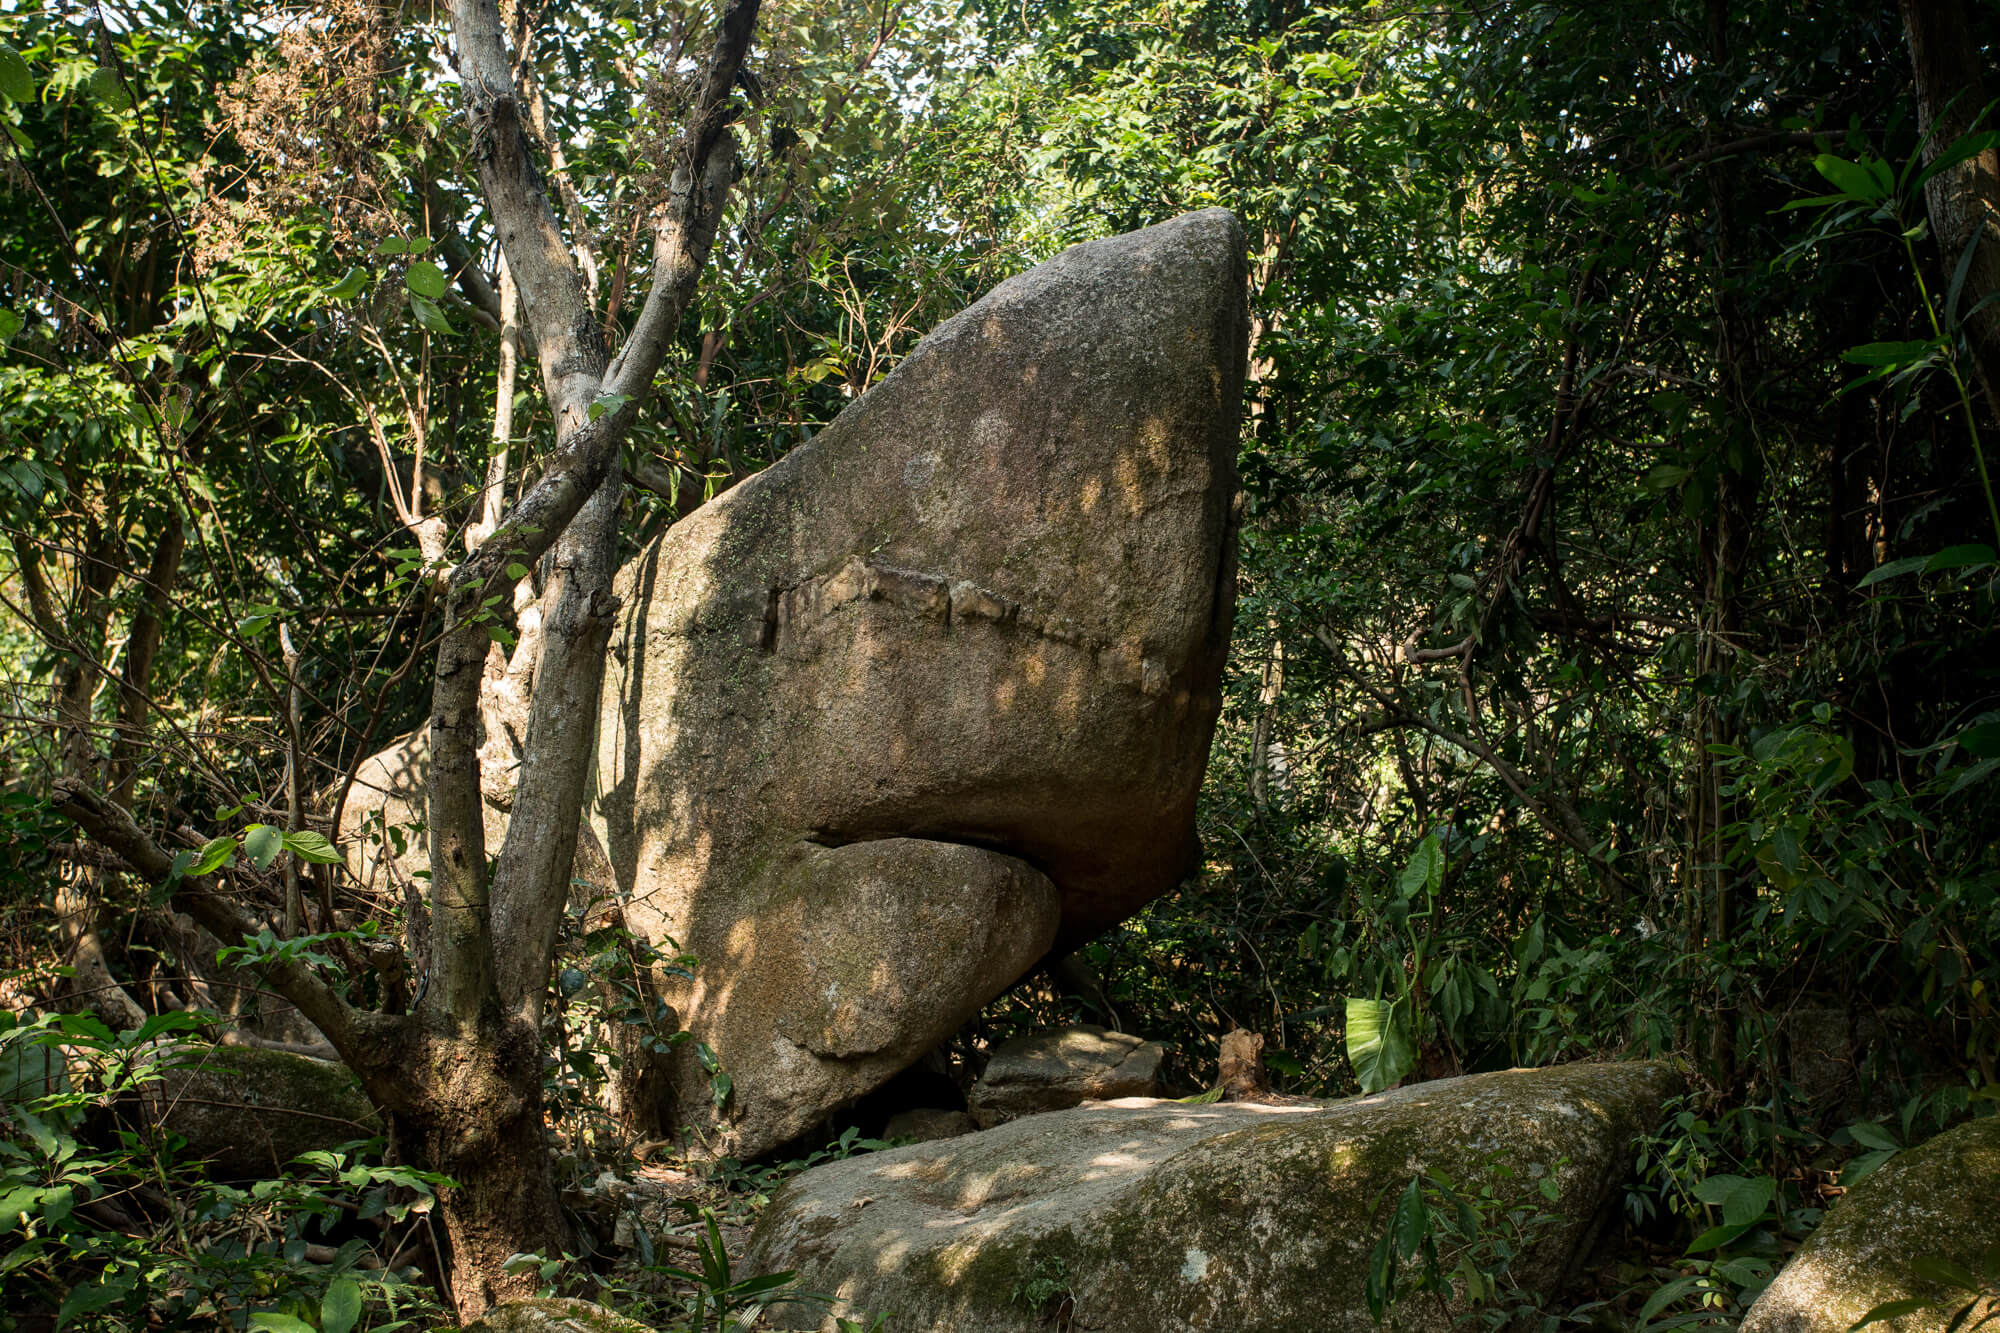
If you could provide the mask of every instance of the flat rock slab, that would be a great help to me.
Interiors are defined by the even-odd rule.
[[[911,1064],[1056,946],[1091,936],[1172,887],[1193,863],[1195,805],[1217,715],[1234,599],[1235,467],[1247,333],[1245,236],[1229,213],[1209,209],[1128,235],[1082,244],[1004,283],[938,328],[813,440],[676,524],[624,570],[600,724],[597,820],[631,927],[661,949],[669,938],[700,960],[692,978],[658,974],[661,995],[732,1080],[721,1120],[692,1042],[674,1071],[675,1121],[742,1157],[774,1150]]]
[[[1883,1326],[1899,1333],[1942,1333],[1971,1297],[1918,1277],[1911,1265],[1920,1259],[1943,1259],[1977,1274],[1988,1251],[2000,1240],[2000,1116],[1990,1116],[1959,1126],[1893,1158],[1843,1196],[1753,1306],[1741,1326],[1741,1333],[1843,1333],[1873,1308],[1892,1301],[1917,1300],[1924,1306]]]
[[[982,1129],[1013,1119],[1073,1107],[1085,1101],[1157,1096],[1158,1072],[1166,1051],[1158,1042],[1092,1025],[1080,1025],[1009,1040],[995,1048],[982,1075],[968,1095],[968,1110]]]
[[[797,1270],[802,1288],[838,1296],[841,1310],[891,1315],[897,1333],[1043,1333],[1059,1305],[1074,1326],[1110,1333],[1247,1330],[1373,1333],[1365,1296],[1369,1258],[1397,1192],[1420,1170],[1444,1170],[1462,1182],[1485,1183],[1557,1216],[1514,1270],[1523,1285],[1554,1294],[1587,1246],[1630,1169],[1634,1137],[1653,1128],[1680,1079],[1661,1063],[1619,1063],[1472,1075],[1340,1102],[1293,1106],[1116,1100],[1023,1119],[978,1134],[830,1163],[797,1176],[771,1203],[751,1241],[750,1272]],[[1451,1328],[1434,1303],[1413,1301],[1398,1307],[1395,1328]],[[1545,1176],[1555,1180],[1553,1203],[1538,1190]]]

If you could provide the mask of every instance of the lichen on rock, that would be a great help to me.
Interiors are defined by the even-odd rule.
[[[288,1052],[254,1047],[181,1045],[166,1047],[153,1058],[160,1076],[141,1089],[148,1117],[187,1140],[187,1156],[209,1161],[211,1173],[219,1178],[242,1179],[278,1174],[299,1154],[373,1136],[382,1131],[376,1112],[346,1065]]]

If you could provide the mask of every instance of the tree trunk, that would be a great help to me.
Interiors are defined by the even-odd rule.
[[[546,1140],[542,1096],[542,1049],[539,1031],[523,1022],[495,1015],[469,1033],[427,1033],[416,1038],[408,1062],[363,1073],[364,1084],[395,1083],[394,1094],[411,1097],[409,1106],[390,1115],[398,1145],[424,1167],[450,1175],[456,1187],[440,1192],[439,1209],[449,1247],[449,1286],[461,1319],[469,1319],[500,1301],[534,1296],[541,1279],[532,1265],[510,1273],[506,1266],[516,1255],[535,1254],[559,1261],[573,1246],[572,1234],[561,1210]]]
[[[1926,161],[1931,161],[1972,129],[1988,105],[1980,48],[1975,41],[1965,0],[1900,0],[1910,50]],[[1969,246],[1972,250],[1957,311],[1971,311],[1989,296],[2000,292],[2000,149],[1990,148],[1934,175],[1925,185],[1926,202],[1945,271],[1954,272]],[[2000,302],[1974,312],[1965,324],[1977,378],[1995,415],[2000,417]]]

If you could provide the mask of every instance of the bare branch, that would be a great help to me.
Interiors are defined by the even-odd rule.
[[[648,392],[667,345],[691,298],[712,245],[734,169],[734,143],[729,137],[730,94],[754,30],[761,0],[732,0],[723,14],[704,83],[677,149],[665,215],[655,232],[653,284],[629,339],[605,377],[608,392],[638,397]]]
[[[458,60],[481,185],[504,252],[519,287],[560,434],[585,424],[589,405],[597,396],[607,351],[556,216],[523,119],[523,106],[499,10],[493,0],[453,0],[451,8]]]

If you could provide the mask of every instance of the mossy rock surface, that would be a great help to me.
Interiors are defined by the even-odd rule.
[[[459,1333],[654,1333],[650,1327],[590,1302],[563,1298],[538,1298],[505,1303],[489,1311],[482,1318],[463,1326]]]
[[[1288,1106],[1118,1100],[1027,1118],[982,1133],[831,1163],[800,1175],[774,1201],[754,1234],[749,1259],[756,1271],[798,1270],[802,1288],[837,1295],[844,1310],[890,1315],[897,1333],[1040,1333],[1063,1322],[1107,1333],[1173,1333],[1178,1330],[1373,1331],[1365,1300],[1368,1262],[1396,1193],[1419,1171],[1444,1171],[1463,1181],[1486,1181],[1555,1215],[1514,1270],[1523,1285],[1554,1296],[1591,1240],[1629,1170],[1634,1137],[1653,1127],[1679,1079],[1660,1063],[1620,1063],[1509,1071],[1434,1082],[1343,1102]],[[1433,1302],[1401,1306],[1392,1328],[1451,1328]],[[1555,1180],[1553,1204],[1538,1191],[1544,1176]],[[1489,1175],[1494,1159],[1512,1168],[1510,1178]]]
[[[226,1046],[179,1046],[162,1053],[159,1080],[146,1086],[144,1100],[147,1114],[166,1129],[187,1139],[187,1155],[207,1160],[216,1178],[244,1179],[273,1175],[298,1155],[381,1133],[380,1120],[349,1069],[341,1064],[277,1050]]]
[[[1893,1158],[1842,1197],[1756,1303],[1742,1325],[1742,1333],[1842,1333],[1879,1304],[1911,1298],[1924,1302],[1926,1307],[1881,1326],[1896,1333],[1942,1333],[1970,1297],[1918,1278],[1912,1264],[1927,1258],[1944,1259],[1976,1273],[1983,1255],[2000,1241],[2000,1116],[1990,1116],[1959,1126]]]

